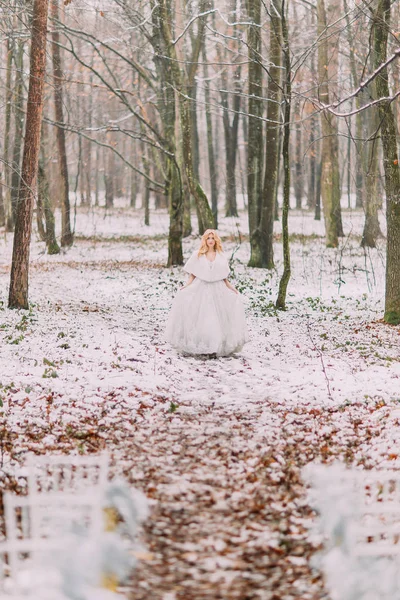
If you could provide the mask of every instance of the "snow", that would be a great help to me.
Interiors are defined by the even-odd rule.
[[[275,271],[250,269],[247,219],[243,210],[238,219],[221,218],[219,229],[227,254],[234,253],[232,281],[244,295],[251,340],[239,355],[212,360],[177,355],[163,340],[164,325],[174,292],[186,278],[181,268],[166,268],[168,216],[165,210],[151,214],[152,226],[144,227],[142,211],[120,206],[105,213],[104,208],[77,209],[75,246],[57,256],[48,256],[36,236],[31,247],[30,312],[6,310],[13,236],[5,233],[1,241],[0,379],[2,448],[0,474],[3,486],[18,491],[25,486],[21,468],[26,452],[96,453],[106,448],[112,453],[112,473],[123,476],[147,495],[153,510],[143,535],[149,554],[137,570],[130,598],[247,598],[272,598],[272,591],[284,598],[326,598],[320,575],[312,570],[310,558],[316,548],[307,525],[315,516],[307,504],[299,469],[308,462],[339,460],[363,466],[394,467],[399,464],[394,429],[400,421],[398,403],[400,399],[400,329],[382,323],[384,295],[384,239],[372,251],[359,248],[364,216],[358,211],[343,211],[345,236],[338,249],[325,249],[322,222],[315,222],[309,212],[290,211],[292,270],[286,312],[276,312],[274,306],[282,265],[280,223],[276,223]],[[199,243],[195,234],[184,240],[184,253],[187,258]]]

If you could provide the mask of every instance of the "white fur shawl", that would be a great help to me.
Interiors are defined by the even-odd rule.
[[[211,262],[203,255],[198,258],[197,251],[195,251],[184,266],[185,271],[206,282],[214,282],[225,279],[229,276],[230,271],[227,259],[223,253],[217,252],[215,260]]]

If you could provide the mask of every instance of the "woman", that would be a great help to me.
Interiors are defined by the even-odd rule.
[[[173,302],[166,329],[166,339],[175,349],[185,354],[223,356],[239,351],[248,340],[243,303],[238,291],[228,282],[229,268],[228,261],[223,253],[221,241],[216,231],[209,229],[202,236],[199,250],[194,252],[184,267],[190,276],[185,286],[180,289]]]

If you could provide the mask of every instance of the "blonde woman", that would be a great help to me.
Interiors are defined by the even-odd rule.
[[[228,281],[230,269],[222,248],[221,239],[215,230],[208,229],[202,236],[199,250],[194,252],[183,269],[190,274],[187,284],[180,289],[173,302],[166,329],[166,340],[178,351],[187,354],[217,356],[225,356],[239,351],[248,340],[243,303],[239,293]]]

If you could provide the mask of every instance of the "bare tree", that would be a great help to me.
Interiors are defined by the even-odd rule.
[[[391,103],[387,66],[379,72],[376,78],[376,91],[379,101],[378,110],[384,159],[387,225],[386,289],[385,300],[385,311],[384,318],[386,322],[393,324],[400,324],[400,181],[400,176],[398,160],[396,125]],[[378,69],[386,63],[389,27],[391,12],[391,0],[378,0],[372,23],[374,67]]]
[[[12,261],[9,296],[9,308],[29,308],[28,296],[29,260],[33,210],[35,190],[37,178],[43,104],[43,94],[46,60],[46,40],[48,13],[48,0],[34,0],[32,24],[29,87],[27,107],[25,140],[22,167],[20,191],[17,209]]]
[[[336,247],[338,243],[338,236],[343,234],[341,219],[339,162],[338,149],[338,135],[336,118],[329,111],[324,111],[321,116],[322,142],[322,156],[321,191],[324,213],[327,247]],[[330,79],[335,77],[337,58],[331,56],[337,53],[337,35],[329,31],[325,0],[317,0],[318,34],[319,38],[318,59],[319,93],[320,101],[328,106],[331,98]],[[333,10],[333,21],[338,14],[338,5],[337,0],[329,0],[332,4]],[[332,75],[332,65],[334,73]]]
[[[61,180],[62,184],[61,193],[62,221],[61,246],[70,246],[73,242],[73,235],[71,230],[68,171],[67,155],[65,137],[65,130],[61,127],[57,127],[57,138]],[[51,13],[53,21],[52,42],[53,76],[55,110],[56,122],[60,124],[64,124],[63,107],[63,73],[62,69],[58,27],[59,15],[58,0],[51,0]]]
[[[249,195],[249,221],[251,254],[249,266],[272,269],[274,265],[273,252],[273,228],[276,205],[280,140],[280,119],[281,79],[282,46],[281,11],[281,0],[271,0],[269,9],[270,23],[270,29],[267,102],[265,141],[265,152],[264,181],[261,195],[257,197],[257,203],[252,202]],[[259,150],[255,147],[252,152],[261,152],[261,145]],[[249,162],[252,156],[249,147]],[[249,174],[253,168],[249,163]]]

